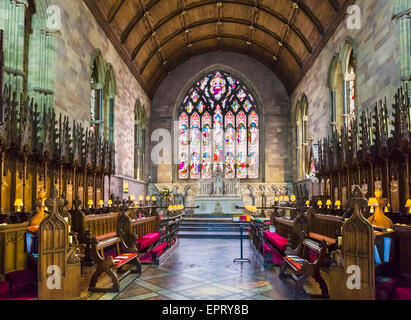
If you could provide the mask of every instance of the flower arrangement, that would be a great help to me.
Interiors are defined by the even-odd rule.
[[[166,187],[162,189],[160,193],[163,198],[166,198],[170,196],[171,194],[171,192],[169,188],[167,187]]]
[[[252,214],[258,213],[257,212],[257,208],[256,206],[252,206],[246,205],[245,207],[246,211],[247,211]]]

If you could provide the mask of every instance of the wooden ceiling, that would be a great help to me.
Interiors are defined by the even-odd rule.
[[[254,57],[265,64],[277,74],[290,94],[309,68],[339,24],[345,17],[346,9],[354,0],[180,0],[83,0],[87,5],[134,75],[151,98],[162,80],[176,67],[191,57],[202,53],[220,50],[239,52]]]

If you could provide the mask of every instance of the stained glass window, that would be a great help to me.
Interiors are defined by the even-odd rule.
[[[255,99],[245,85],[226,72],[216,71],[201,79],[193,85],[184,98],[178,116],[179,131],[178,135],[179,179],[207,179],[212,177],[212,172],[220,168],[227,179],[259,179],[259,165],[260,153],[259,116]]]

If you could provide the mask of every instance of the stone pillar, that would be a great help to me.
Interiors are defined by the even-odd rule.
[[[410,40],[411,34],[411,0],[395,0],[394,9],[393,19],[395,19],[397,26],[397,34],[400,44],[400,73],[402,82],[406,83],[411,81],[411,44]]]

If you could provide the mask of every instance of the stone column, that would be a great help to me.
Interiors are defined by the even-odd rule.
[[[411,81],[411,44],[410,40],[411,34],[411,0],[395,0],[393,18],[396,22],[397,26],[397,34],[400,44],[400,73],[402,82],[406,83]]]

